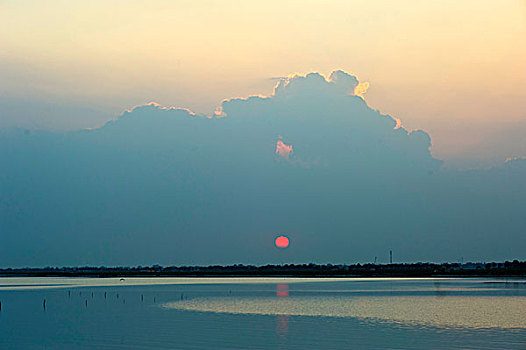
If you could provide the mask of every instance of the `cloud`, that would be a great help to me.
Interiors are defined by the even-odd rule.
[[[347,93],[353,93],[359,84],[358,79],[355,77],[348,74],[341,70],[337,70],[332,72],[328,80],[330,82],[339,87]]]
[[[293,152],[293,148],[292,145],[286,145],[282,140],[278,140],[276,144],[276,149],[275,153],[280,156],[286,159],[289,159],[292,152]]]
[[[453,156],[447,159],[447,165],[462,169],[477,168],[487,168],[501,164],[504,160],[508,159],[512,160],[526,156],[526,126],[526,114],[523,119],[512,123],[493,123],[490,131],[486,132],[484,136],[469,146],[458,152]],[[483,154],[480,153],[484,150]]]
[[[102,125],[109,119],[115,117],[109,113],[93,108],[72,103],[58,102],[52,102],[41,99],[28,98],[8,96],[0,96],[0,129],[6,129],[14,127],[19,127],[31,130],[38,130],[46,127],[58,130],[73,130],[77,128],[93,127],[93,125]]]
[[[360,84],[357,78],[338,70],[327,78],[317,72],[279,79],[272,95],[225,99],[213,115],[199,115],[185,108],[165,107],[152,103],[130,109],[117,119],[95,129],[60,133],[4,131],[0,135],[0,221],[3,237],[0,247],[0,265],[163,264],[257,263],[280,262],[345,262],[368,261],[393,249],[401,260],[451,260],[463,256],[467,259],[487,259],[520,258],[525,244],[526,171],[518,160],[487,171],[459,172],[441,168],[442,162],[430,155],[431,137],[424,130],[406,130],[398,119],[372,109],[356,91]],[[277,232],[286,234],[294,240],[285,257],[273,248],[273,239]]]
[[[304,75],[293,75],[279,81],[271,96],[227,99],[222,103],[221,110],[227,117],[225,123],[242,123],[246,128],[243,132],[270,133],[267,137],[275,139],[279,134],[294,143],[295,160],[304,164],[313,164],[314,159],[319,166],[339,163],[343,166],[359,166],[364,165],[368,167],[380,166],[395,161],[400,165],[396,172],[404,171],[404,164],[412,164],[411,167],[419,166],[424,172],[437,170],[442,162],[432,157],[430,153],[431,140],[428,134],[421,130],[414,132],[404,129],[399,119],[378,112],[368,107],[363,98],[355,95],[355,90],[360,84],[357,78],[342,71],[335,71],[327,78],[317,72]]]
[[[169,110],[178,111],[183,111],[187,113],[192,116],[197,116],[197,114],[187,108],[180,107],[166,106],[161,106],[159,103],[152,101],[141,105],[137,105],[133,107],[126,110],[124,111],[127,113],[133,113],[136,109],[140,109],[146,107],[154,107],[157,109],[171,111]],[[213,114],[220,114],[220,112],[219,107],[218,110]]]
[[[305,75],[295,74],[279,80],[274,90],[274,96],[278,96],[285,97],[291,93],[302,94],[302,96],[315,94],[320,96],[334,95],[332,96],[353,94],[359,83],[357,78],[340,70],[332,72],[328,78],[319,73],[313,72]]]
[[[363,98],[365,96],[363,96],[367,91],[369,87],[369,83],[367,82],[363,82],[356,86],[354,90],[354,95],[359,96]]]

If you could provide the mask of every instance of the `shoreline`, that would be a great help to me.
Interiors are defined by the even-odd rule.
[[[398,264],[376,265],[371,264],[361,265],[271,265],[259,266],[243,265],[221,266],[199,266],[163,267],[156,265],[149,267],[63,267],[33,268],[8,268],[0,269],[0,277],[75,277],[88,278],[179,277],[207,278],[211,277],[220,278],[266,277],[307,278],[428,278],[526,278],[526,262],[516,262],[510,263],[502,263],[474,264],[464,267],[460,264]]]

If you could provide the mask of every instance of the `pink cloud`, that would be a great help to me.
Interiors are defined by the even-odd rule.
[[[276,149],[275,153],[280,156],[286,159],[289,159],[292,152],[293,152],[293,148],[292,145],[286,145],[282,140],[278,140],[276,145]]]

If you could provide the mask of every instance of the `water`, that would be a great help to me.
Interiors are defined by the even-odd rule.
[[[468,279],[347,279],[237,278],[142,278],[124,279],[36,278],[0,278],[0,349],[352,349],[526,349],[526,285],[524,280]]]

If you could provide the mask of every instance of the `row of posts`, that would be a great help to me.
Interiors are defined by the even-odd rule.
[[[46,310],[46,300],[44,297],[43,302],[43,309]],[[186,298],[182,292],[180,298],[182,299],[180,300],[186,299]],[[144,300],[144,296],[145,295],[141,294],[141,302],[145,301]],[[104,292],[104,299],[107,299],[107,292]],[[87,308],[88,304],[88,299],[86,299],[85,301],[85,305]],[[0,311],[2,311],[2,301],[0,301]],[[68,290],[68,297],[72,296],[71,295],[71,291]],[[92,292],[91,291],[91,295],[92,299],[94,297],[94,293]],[[119,293],[116,293],[116,297],[118,300],[119,296]],[[156,303],[156,298],[154,295],[153,302]],[[79,292],[79,296],[81,296],[83,292]],[[123,299],[123,303],[125,303],[125,299]]]

